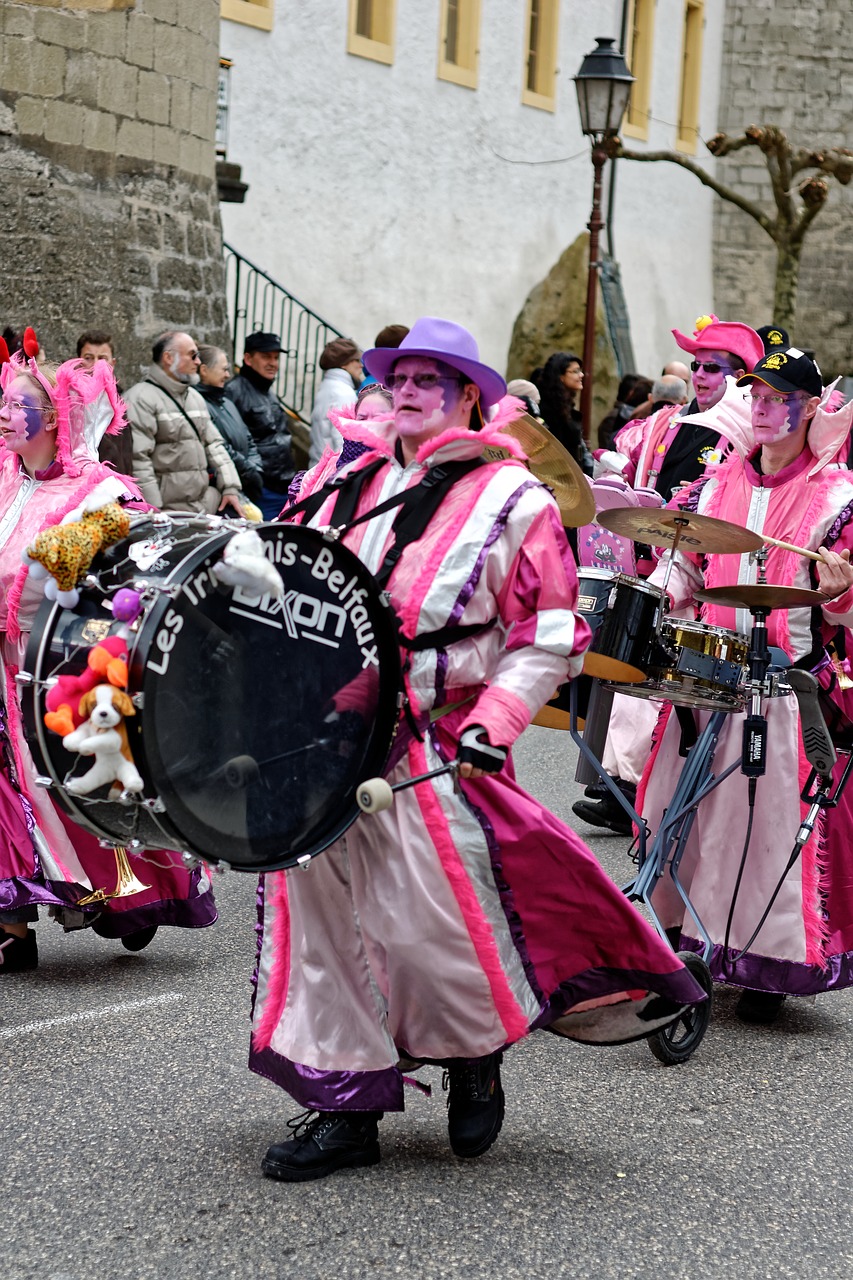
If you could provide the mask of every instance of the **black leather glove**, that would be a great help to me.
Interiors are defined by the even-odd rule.
[[[457,761],[461,764],[468,764],[487,773],[495,773],[500,771],[508,757],[508,748],[492,745],[489,739],[487,730],[481,726],[471,726],[463,732],[457,750]]]

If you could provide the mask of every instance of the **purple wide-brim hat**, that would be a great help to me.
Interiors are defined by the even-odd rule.
[[[478,346],[472,334],[462,326],[450,321],[432,317],[422,317],[416,321],[398,348],[373,348],[363,354],[363,363],[370,374],[382,384],[397,361],[407,356],[419,356],[440,360],[458,370],[479,387],[483,406],[494,405],[506,395],[506,382],[500,374],[480,361]]]

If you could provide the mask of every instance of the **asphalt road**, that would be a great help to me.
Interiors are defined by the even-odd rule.
[[[851,1210],[853,996],[846,992],[807,1002],[791,1002],[773,1029],[748,1029],[735,1020],[733,993],[720,993],[709,1033],[689,1064],[665,1069],[642,1044],[610,1049],[582,1048],[543,1033],[514,1048],[504,1064],[507,1110],[501,1141],[481,1160],[461,1163],[448,1150],[439,1071],[421,1073],[435,1086],[432,1099],[409,1090],[408,1109],[381,1124],[383,1162],[376,1168],[290,1188],[262,1178],[258,1163],[268,1143],[286,1136],[285,1119],[300,1109],[271,1084],[247,1072],[249,978],[254,948],[254,885],[234,872],[216,883],[221,922],[201,933],[165,930],[137,957],[89,932],[67,936],[47,920],[39,925],[40,970],[3,979],[0,1012],[0,1086],[4,1136],[0,1190],[0,1280],[174,1280],[362,1278],[601,1277],[850,1278],[853,1274]],[[520,780],[567,819],[575,796],[573,747],[566,734],[531,729],[516,754]],[[614,878],[622,883],[629,872],[624,839],[601,837],[590,841]]]

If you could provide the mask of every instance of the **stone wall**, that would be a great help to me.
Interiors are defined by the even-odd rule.
[[[150,337],[169,325],[188,328],[197,340],[224,341],[227,332],[219,214],[214,171],[214,139],[219,19],[219,0],[2,0],[0,7],[0,242],[4,247],[4,281],[0,326],[33,324],[51,359],[73,356],[75,336],[87,326],[112,332],[120,358],[119,376],[127,386],[150,359]]]
[[[850,0],[727,0],[719,121],[719,130],[735,134],[751,123],[778,125],[798,144],[853,146],[853,73],[848,52],[853,23]],[[853,372],[853,299],[849,280],[850,244],[853,233],[853,189],[842,187],[830,176],[828,201],[807,234],[801,265],[797,315],[791,338],[799,344],[814,349],[824,373]],[[722,316],[741,319],[756,326],[771,322],[776,247],[755,222],[732,205],[718,201],[715,234],[718,270],[716,276],[716,312]],[[771,214],[775,211],[765,165],[750,147],[719,163],[716,173],[751,199],[760,200]]]

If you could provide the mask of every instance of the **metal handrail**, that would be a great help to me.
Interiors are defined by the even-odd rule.
[[[283,349],[275,390],[287,408],[305,422],[309,420],[317,384],[322,378],[318,357],[328,342],[344,335],[290,293],[267,273],[251,262],[228,243],[223,244],[226,281],[226,294],[235,361],[241,358],[248,333],[260,330],[280,334]]]

